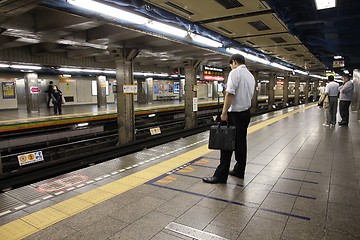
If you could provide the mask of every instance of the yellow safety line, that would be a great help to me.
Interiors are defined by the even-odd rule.
[[[212,151],[208,149],[206,144],[198,148],[185,153],[133,174],[107,184],[74,197],[53,205],[1,226],[0,227],[0,239],[5,240],[22,239],[43,229],[53,224],[83,211],[122,193],[132,189],[166,173],[208,153]],[[250,127],[248,132],[252,133],[273,123],[307,109],[312,107],[315,105],[310,105],[273,118]]]

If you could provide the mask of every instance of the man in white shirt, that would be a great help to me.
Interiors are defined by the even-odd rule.
[[[328,80],[329,82],[326,87],[325,92],[325,94],[327,94],[329,98],[329,107],[324,111],[328,111],[327,118],[325,124],[322,125],[327,126],[335,126],[336,122],[337,107],[338,103],[339,85],[337,82],[334,82],[334,76],[330,75],[332,76],[328,76]]]
[[[254,77],[246,67],[245,64],[245,57],[239,54],[233,54],[229,60],[229,64],[232,70],[229,74],[227,83],[225,99],[221,116],[221,121],[227,121],[231,125],[235,126],[236,130],[235,150],[235,157],[236,163],[232,171],[229,171],[233,151],[227,151],[221,150],[220,155],[220,163],[212,177],[203,178],[203,181],[207,183],[226,183],[229,174],[236,177],[244,178],[247,156],[247,129],[250,122],[250,114],[251,100],[253,96],[255,88],[255,81]]]

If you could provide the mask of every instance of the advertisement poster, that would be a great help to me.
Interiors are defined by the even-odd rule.
[[[15,97],[15,83],[13,82],[2,82],[2,89],[3,95],[3,99],[14,99]]]

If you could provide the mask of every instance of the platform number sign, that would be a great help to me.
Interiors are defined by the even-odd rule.
[[[34,152],[21,155],[18,155],[18,161],[20,166],[22,166],[30,164],[37,162],[44,161],[44,157],[43,156],[42,151],[37,151],[39,152]]]

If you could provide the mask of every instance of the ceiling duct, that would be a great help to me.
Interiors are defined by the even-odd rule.
[[[259,31],[270,30],[270,29],[266,24],[261,21],[255,21],[253,22],[248,22],[249,26],[250,25]]]
[[[224,8],[229,9],[236,8],[244,6],[236,0],[214,0],[218,3],[224,7]]]
[[[271,40],[272,40],[276,43],[284,43],[287,41],[281,37],[274,37],[276,38],[271,38]]]

